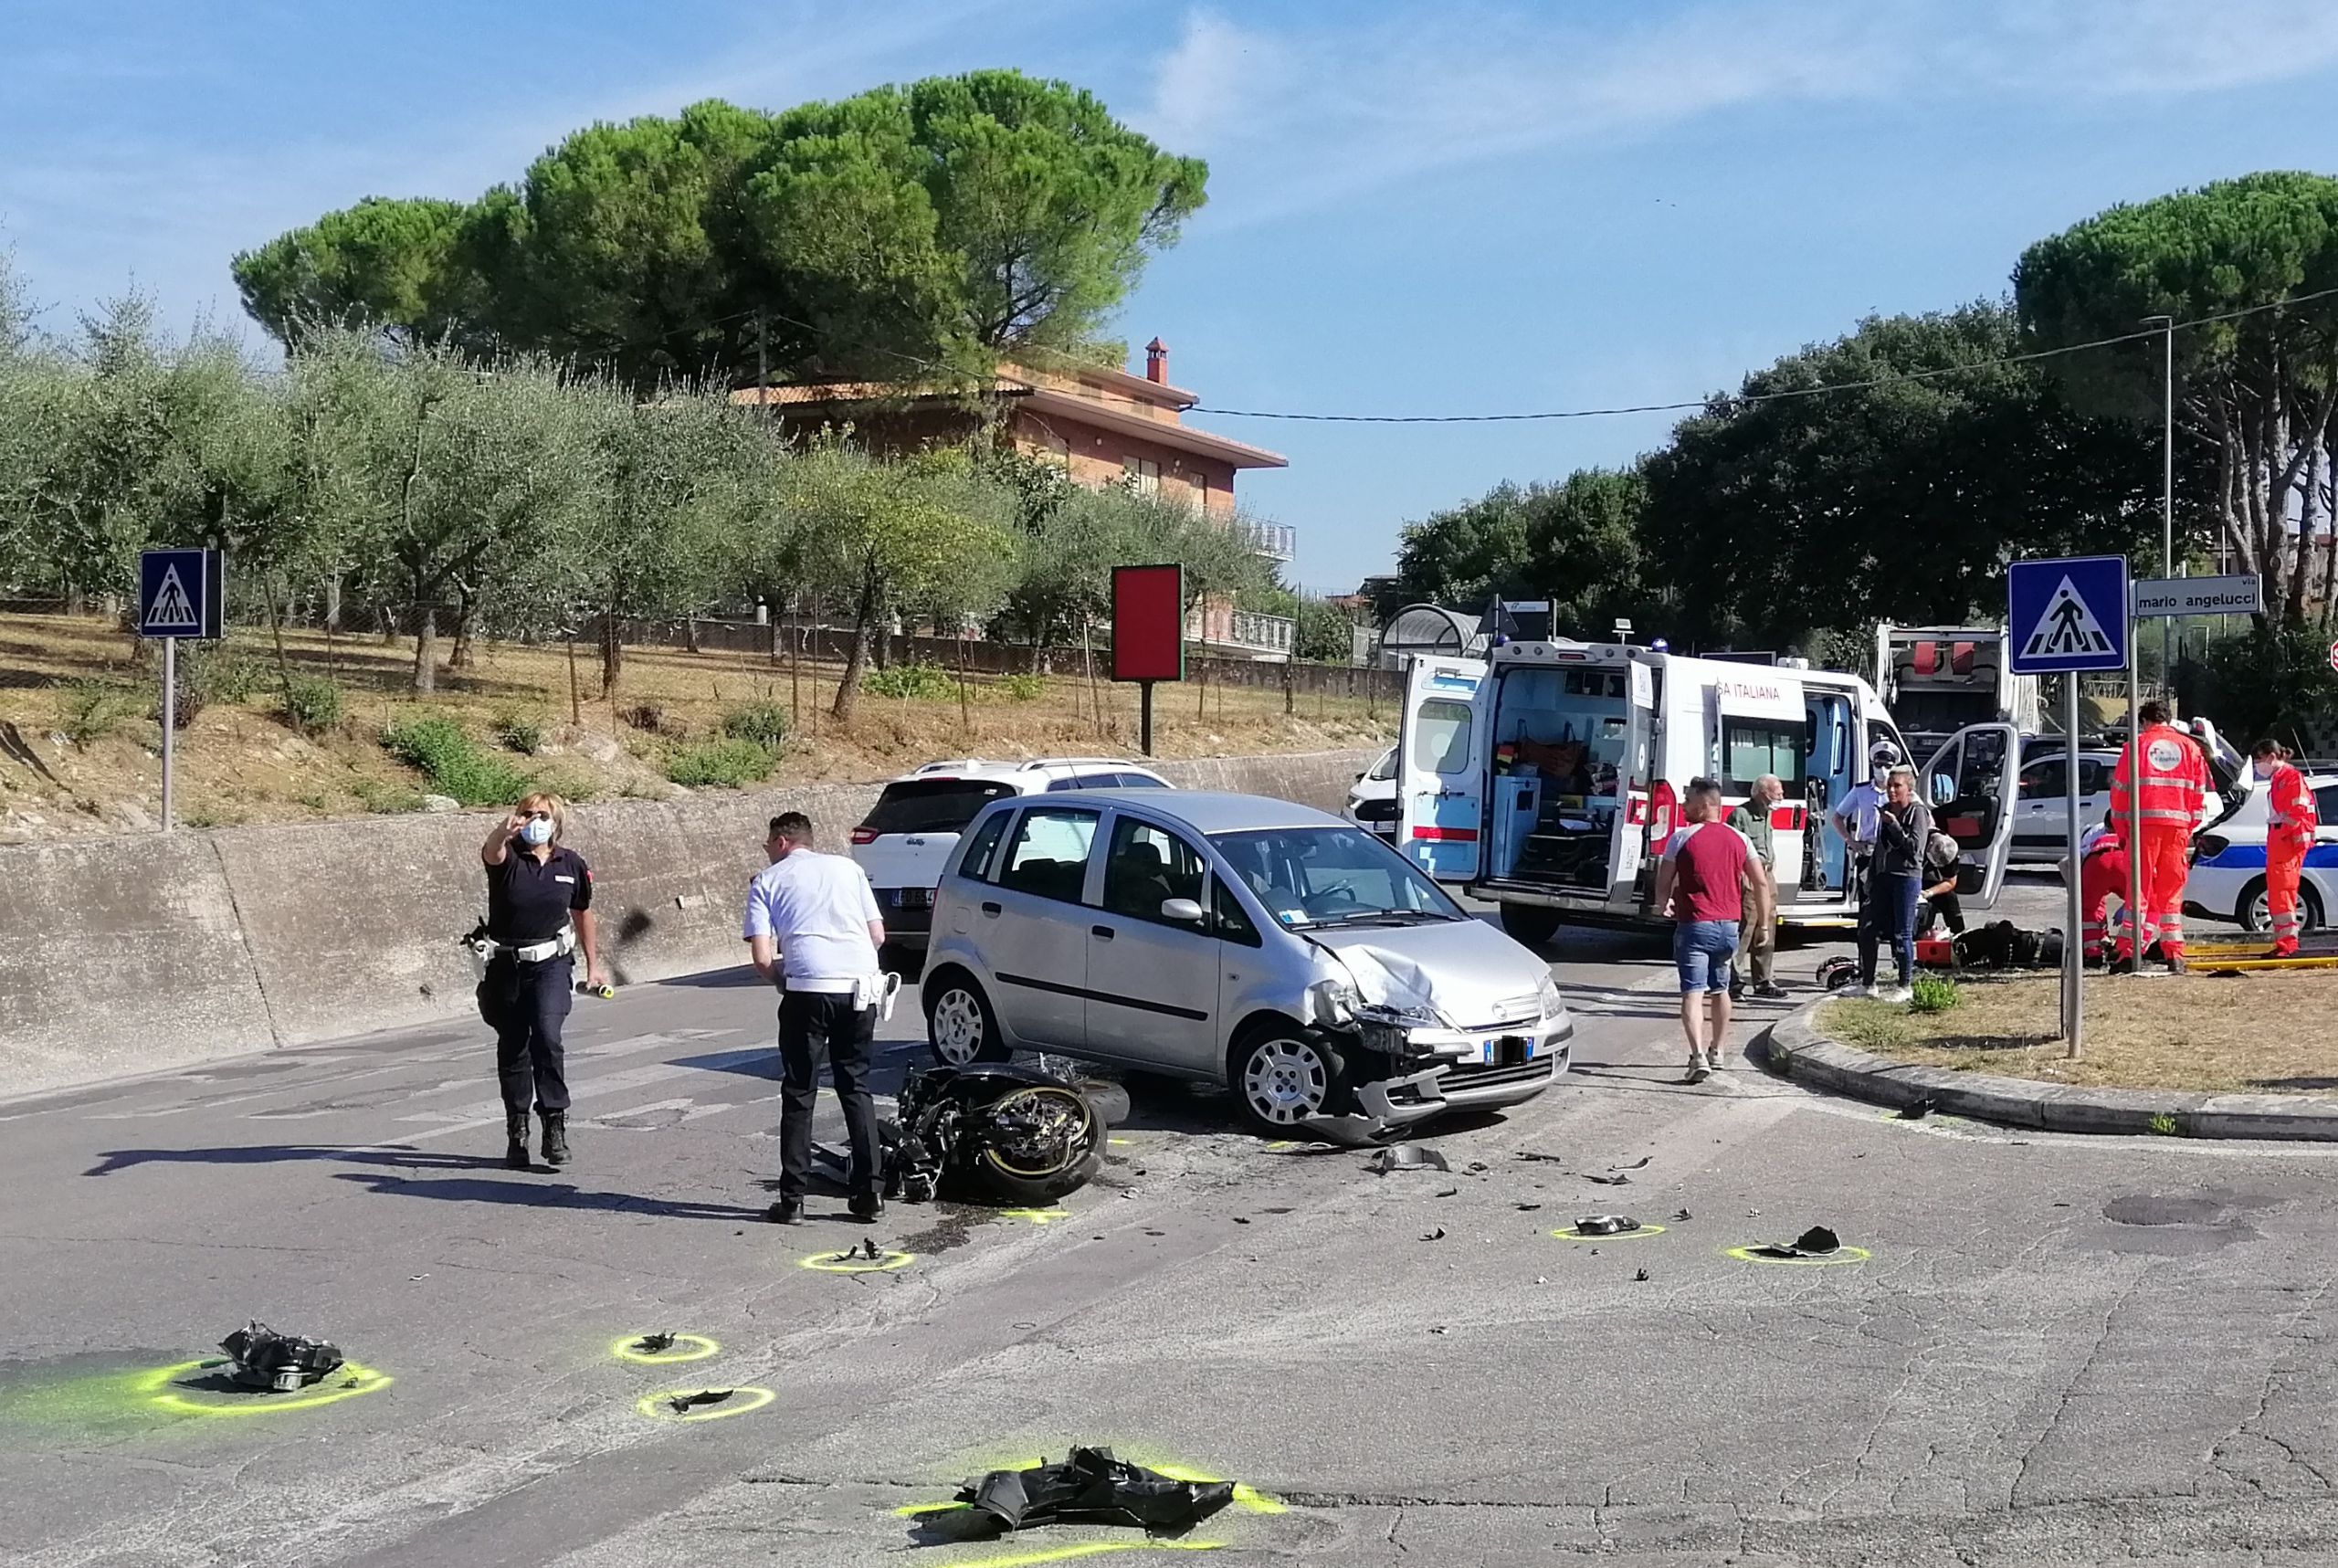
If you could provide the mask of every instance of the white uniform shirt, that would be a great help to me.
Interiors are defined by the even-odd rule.
[[[1854,787],[1836,809],[1835,816],[1852,819],[1855,829],[1850,837],[1855,844],[1871,846],[1877,837],[1879,813],[1885,798],[1883,789],[1870,781]]]
[[[881,916],[863,868],[848,857],[799,848],[759,873],[751,882],[744,910],[743,936],[771,936],[778,946],[785,990],[832,994],[851,991],[879,973],[879,960],[868,926]]]
[[[2079,842],[2079,854],[2082,859],[2104,838],[2113,837],[2113,831],[2099,823],[2083,832]]]

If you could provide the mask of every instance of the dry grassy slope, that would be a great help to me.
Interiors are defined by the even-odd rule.
[[[508,759],[578,795],[674,794],[662,771],[673,747],[716,735],[724,711],[757,699],[793,707],[801,720],[770,783],[874,780],[940,756],[1134,752],[1134,689],[1101,686],[1101,721],[1087,684],[1075,678],[1051,678],[1040,697],[1020,702],[977,677],[964,716],[958,700],[863,699],[853,724],[840,727],[826,715],[839,671],[806,664],[798,673],[753,656],[629,648],[614,701],[603,691],[593,650],[580,651],[574,708],[565,648],[481,644],[471,668],[439,672],[439,692],[426,703],[485,741],[506,715],[542,726],[547,743],[536,756]],[[100,619],[57,616],[0,616],[0,843],[146,829],[160,810],[158,679],[138,642]],[[427,789],[427,781],[382,751],[383,725],[412,709],[412,641],[287,633],[287,651],[297,672],[332,675],[346,689],[346,718],[333,731],[303,738],[278,717],[274,650],[265,632],[237,631],[229,647],[261,666],[267,683],[246,701],[208,705],[178,737],[177,785],[181,819],[197,826],[348,817]],[[1388,706],[1302,697],[1287,715],[1280,692],[1169,688],[1156,697],[1155,751],[1166,758],[1311,751],[1370,744],[1392,732]],[[64,733],[75,682],[120,682],[127,717],[78,743]],[[680,741],[635,729],[618,716],[646,703],[661,710]]]

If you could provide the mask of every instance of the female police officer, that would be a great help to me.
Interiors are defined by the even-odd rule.
[[[530,1169],[527,1144],[531,1100],[542,1119],[542,1158],[555,1168],[569,1161],[564,1118],[570,1100],[564,1076],[561,1028],[572,1003],[573,952],[582,946],[590,985],[605,985],[591,905],[592,876],[583,858],[561,844],[566,805],[556,795],[531,794],[489,836],[481,850],[490,895],[485,935],[494,946],[478,994],[482,1016],[497,1032],[498,1068],[507,1116],[507,1167]]]

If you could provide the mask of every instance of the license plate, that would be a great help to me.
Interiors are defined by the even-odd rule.
[[[896,890],[893,900],[896,907],[905,909],[924,909],[931,906],[931,890],[923,889],[904,889]]]
[[[1486,1037],[1478,1043],[1481,1060],[1485,1065],[1515,1065],[1533,1058],[1537,1054],[1537,1043],[1532,1037],[1506,1036]]]

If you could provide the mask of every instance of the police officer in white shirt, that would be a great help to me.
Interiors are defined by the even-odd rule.
[[[1870,859],[1878,831],[1878,818],[1885,798],[1885,782],[1893,769],[1901,765],[1901,752],[1892,741],[1879,738],[1869,746],[1869,779],[1849,790],[1830,815],[1833,824],[1847,842],[1848,868],[1859,907],[1859,929],[1865,933],[1872,925],[1881,939],[1884,911],[1880,903],[1869,897]]]
[[[858,864],[847,857],[815,851],[813,825],[802,813],[789,812],[771,818],[766,850],[772,863],[750,883],[742,931],[757,972],[782,989],[777,1032],[783,1068],[780,1197],[766,1213],[775,1224],[800,1224],[810,1163],[812,1125],[821,1060],[826,1057],[846,1121],[850,1149],[849,1210],[857,1219],[872,1220],[883,1213],[875,1113],[870,1091],[875,1029],[888,985],[878,958],[886,935],[869,879]]]

